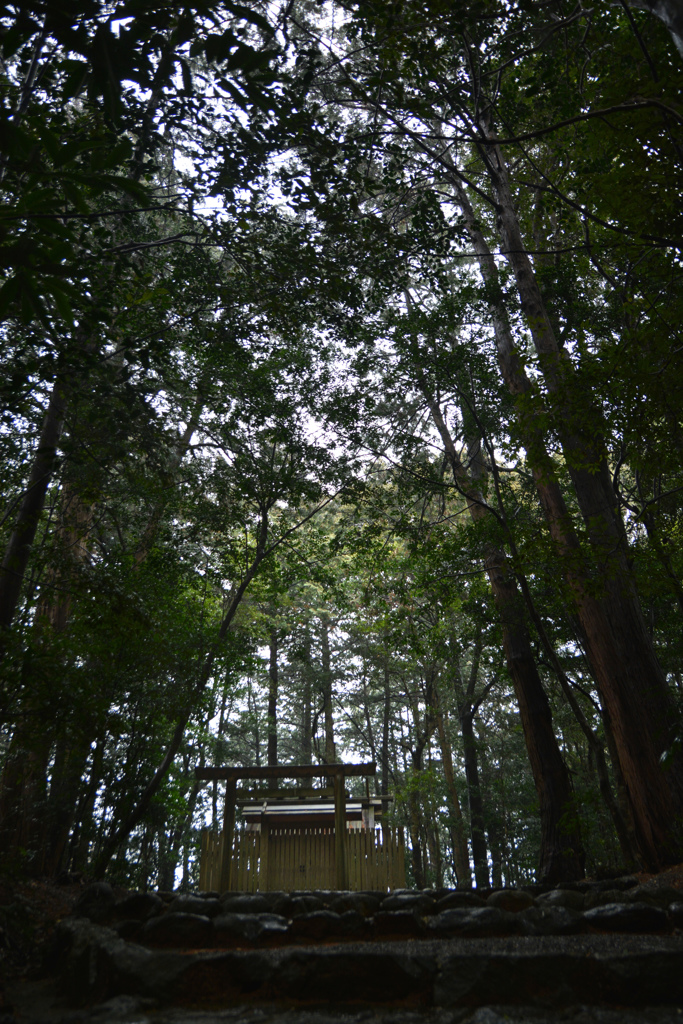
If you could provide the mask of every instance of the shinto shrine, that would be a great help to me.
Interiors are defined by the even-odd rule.
[[[235,766],[200,768],[194,774],[199,781],[224,781],[226,786],[223,831],[203,830],[200,867],[200,890],[247,891],[328,889],[349,890],[398,888],[405,885],[404,841],[402,830],[390,830],[385,824],[385,815],[392,796],[371,797],[366,783],[366,796],[350,797],[345,788],[346,778],[375,776],[375,762],[355,764],[285,765],[246,768]],[[329,784],[315,789],[303,786],[278,788],[277,779],[306,779],[323,778]],[[263,780],[275,783],[275,788],[237,788],[238,781],[255,782]],[[237,811],[241,810],[244,828],[237,829]]]

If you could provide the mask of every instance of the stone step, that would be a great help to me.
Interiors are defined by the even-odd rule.
[[[71,1004],[100,1002],[121,995],[153,1000],[162,1006],[225,1007],[253,1004],[311,1007],[329,1005],[352,1010],[357,1007],[470,1010],[498,1003],[552,1008],[571,1005],[639,1007],[683,1007],[683,937],[677,936],[610,934],[559,936],[520,936],[484,939],[450,938],[324,945],[310,944],[271,949],[172,951],[154,950],[121,939],[113,930],[79,919],[67,919],[59,925],[53,969],[58,972],[63,994]]]
[[[262,947],[325,941],[332,942],[414,938],[484,937],[563,935],[600,932],[622,932],[640,934],[672,934],[683,926],[683,901],[677,889],[648,890],[643,886],[583,892],[576,889],[556,889],[536,894],[523,890],[499,890],[484,897],[471,891],[371,893],[294,893],[169,895],[165,900],[158,894],[135,893],[117,902],[109,885],[98,883],[85,889],[73,913],[96,923],[111,925],[121,937],[149,947],[185,949]]]

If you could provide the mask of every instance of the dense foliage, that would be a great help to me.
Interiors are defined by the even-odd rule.
[[[3,137],[0,172],[2,567],[0,571],[0,853],[8,870],[56,875],[68,869],[132,884],[197,884],[199,831],[221,819],[220,785],[198,786],[195,766],[376,759],[376,790],[394,793],[392,819],[407,831],[410,876],[417,885],[509,883],[683,860],[683,751],[678,716],[683,687],[683,376],[680,356],[683,136],[681,40],[651,12],[607,3],[587,9],[564,0],[234,3],[159,4],[32,0],[0,11]]]

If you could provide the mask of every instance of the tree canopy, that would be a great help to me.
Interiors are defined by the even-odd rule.
[[[191,6],[34,0],[0,10],[3,127],[0,172],[0,438],[3,508],[0,529],[0,856],[7,868],[41,875],[77,871],[130,884],[196,885],[200,833],[220,818],[220,786],[199,787],[195,766],[377,760],[376,790],[394,793],[392,821],[407,830],[410,879],[419,887],[567,880],[636,865],[652,870],[683,859],[683,553],[683,375],[680,356],[683,139],[681,27],[674,5],[576,5],[565,0],[230,3],[204,0]]]

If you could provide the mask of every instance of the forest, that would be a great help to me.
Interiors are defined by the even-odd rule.
[[[23,877],[80,875],[132,887],[197,888],[200,830],[221,824],[222,783],[199,784],[196,767],[376,761],[375,791],[394,794],[391,823],[405,830],[410,885],[478,887],[566,881],[638,868],[652,871],[683,861],[683,372],[680,324],[683,311],[683,9],[677,0],[419,0],[198,0],[190,5],[136,0],[25,0],[0,10],[3,127],[0,172],[0,473],[0,870]]]

